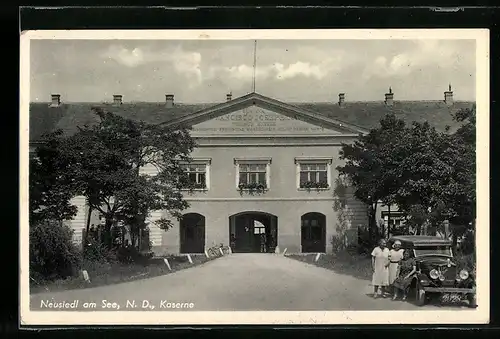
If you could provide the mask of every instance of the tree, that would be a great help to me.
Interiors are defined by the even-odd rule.
[[[396,145],[404,140],[403,135],[406,131],[404,121],[398,118],[393,114],[387,114],[380,122],[380,127],[373,129],[366,135],[362,135],[352,144],[343,144],[339,153],[341,160],[345,160],[345,165],[336,167],[341,176],[346,176],[354,187],[354,195],[361,201],[368,205],[369,225],[370,241],[375,240],[377,226],[376,221],[376,215],[377,207],[380,201],[390,205],[393,201],[395,192],[398,186],[399,180],[396,174],[398,165],[402,156],[401,152],[394,152],[394,145]]]
[[[127,119],[97,108],[93,112],[100,118],[97,125],[80,127],[76,134],[67,138],[65,148],[73,166],[66,170],[72,173],[78,185],[80,194],[84,195],[90,208],[99,211],[105,217],[104,238],[106,246],[112,245],[111,230],[116,221],[123,221],[131,226],[131,232],[137,234],[138,228],[146,226],[145,219],[152,210],[167,210],[175,217],[179,217],[182,210],[189,206],[178,189],[189,181],[180,164],[190,159],[189,155],[194,146],[194,142],[186,129],[171,129],[162,125],[153,125]],[[156,167],[157,173],[142,174],[140,169],[148,166]],[[162,219],[157,223],[165,229],[171,226],[170,220]]]
[[[464,124],[452,135],[453,144],[456,148],[455,154],[457,155],[454,174],[454,179],[457,184],[450,187],[450,192],[449,199],[453,203],[454,209],[452,217],[457,220],[460,219],[463,224],[474,223],[476,218],[476,109],[475,106],[471,109],[465,109],[458,112],[455,116],[455,120]]]
[[[413,123],[407,134],[404,143],[399,144],[400,152],[406,155],[398,167],[399,186],[393,198],[400,210],[406,212],[410,217],[410,222],[415,221],[417,225],[417,233],[420,233],[421,219],[423,218],[432,226],[433,232],[447,219],[456,224],[467,225],[475,221],[475,207],[476,203],[475,182],[475,109],[460,110],[454,117],[456,121],[462,124],[454,134],[438,132],[427,123]],[[460,228],[456,228],[454,234],[455,239]]]
[[[43,136],[41,145],[36,148],[34,155],[30,157],[29,180],[29,198],[30,226],[43,221],[53,220],[57,221],[70,220],[76,215],[77,207],[71,204],[71,198],[77,193],[77,186],[73,176],[67,170],[71,165],[71,159],[67,157],[64,148],[64,144],[61,130]]]
[[[453,181],[448,185],[446,198],[448,205],[453,207],[450,210],[450,223],[455,226],[452,229],[454,246],[456,247],[457,237],[473,234],[475,230],[476,210],[476,108],[474,105],[471,109],[464,109],[457,112],[454,117],[456,121],[463,124],[451,136],[455,151],[454,156],[455,164],[453,176]]]
[[[475,108],[458,111],[454,118],[462,124],[454,134],[439,132],[427,122],[421,123],[414,122],[409,126],[392,114],[387,115],[380,122],[380,126],[350,145],[343,145],[340,154],[341,159],[346,161],[345,165],[337,168],[341,175],[347,175],[355,189],[355,197],[369,205],[370,230],[375,230],[375,213],[379,200],[387,205],[396,204],[399,210],[406,213],[410,225],[415,226],[419,235],[423,224],[430,224],[434,230],[447,218],[453,223],[474,225],[476,197],[475,188]]]
[[[445,191],[454,170],[452,159],[453,148],[449,135],[439,132],[427,122],[421,123],[414,122],[406,131],[404,140],[395,145],[396,152],[404,156],[399,159],[400,161],[395,174],[398,178],[398,186],[391,199],[397,204],[400,211],[404,211],[410,218],[410,223],[416,221],[417,235],[421,233],[421,218],[427,220],[433,224],[443,221],[448,213],[447,208],[449,207],[444,199]]]

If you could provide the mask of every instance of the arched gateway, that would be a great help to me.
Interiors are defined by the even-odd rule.
[[[229,229],[230,245],[233,252],[238,253],[263,253],[274,252],[277,245],[278,227],[278,220],[277,216],[263,212],[248,211],[235,214],[229,217]]]

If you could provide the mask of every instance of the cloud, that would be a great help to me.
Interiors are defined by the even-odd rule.
[[[105,58],[112,59],[123,65],[130,67],[135,67],[144,63],[145,59],[144,55],[141,49],[137,48],[130,50],[120,46],[112,45],[101,55]]]
[[[126,48],[122,46],[112,45],[101,54],[101,57],[113,60],[122,65],[132,68],[149,63],[156,62],[165,62],[173,66],[173,67],[177,73],[184,75],[189,79],[195,81],[190,83],[190,86],[202,83],[202,76],[200,68],[202,58],[201,53],[185,51],[181,47],[168,48],[156,51],[146,48],[140,48],[138,47],[131,49]]]
[[[298,61],[285,65],[279,62],[263,65],[256,65],[255,75],[257,79],[262,79],[287,80],[298,77],[312,78],[320,80],[326,77],[330,72],[340,70],[343,66],[340,61],[340,57],[335,58],[330,58],[318,63],[313,63],[305,61]],[[253,65],[242,64],[237,66],[230,66],[226,67],[220,66],[214,66],[210,67],[207,78],[219,77],[242,80],[246,81],[252,79],[254,74]]]
[[[280,80],[285,80],[293,78],[298,76],[311,77],[315,78],[319,80],[323,78],[328,72],[328,70],[322,64],[316,65],[306,62],[298,61],[298,62],[291,64],[287,67],[279,63],[275,64],[276,78]]]
[[[407,51],[401,52],[393,56],[377,56],[372,62],[368,62],[363,72],[363,78],[368,79],[374,76],[386,78],[396,76],[406,76],[417,70],[429,67],[448,68],[456,67],[461,64],[461,57],[458,49],[456,49],[452,42],[436,40],[420,40],[415,43],[414,47]]]

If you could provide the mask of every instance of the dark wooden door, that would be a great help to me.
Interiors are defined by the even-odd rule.
[[[301,229],[301,238],[302,252],[307,253],[326,252],[326,218],[324,215],[317,213],[311,213],[303,216],[301,222],[302,222]]]
[[[181,239],[180,253],[204,253],[205,247],[205,218],[200,215],[194,215],[190,216],[188,215],[182,218],[180,225],[181,233],[180,235]]]
[[[249,217],[245,216],[236,216],[235,219],[235,252],[254,252],[254,241],[253,222]]]

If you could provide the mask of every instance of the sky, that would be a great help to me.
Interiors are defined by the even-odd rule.
[[[95,102],[112,101],[113,94],[122,94],[124,102],[132,101],[163,102],[166,94],[174,94],[176,103],[208,103],[225,101],[228,92],[235,98],[252,92],[254,53],[254,40],[31,40],[30,55],[30,101],[48,102],[52,93],[60,94],[62,102]],[[476,65],[474,40],[257,40],[256,52],[255,92],[286,102],[337,102],[339,93],[345,93],[345,101],[383,101],[385,94],[391,86],[395,100],[443,100],[443,93],[451,83],[455,100],[475,100]]]

